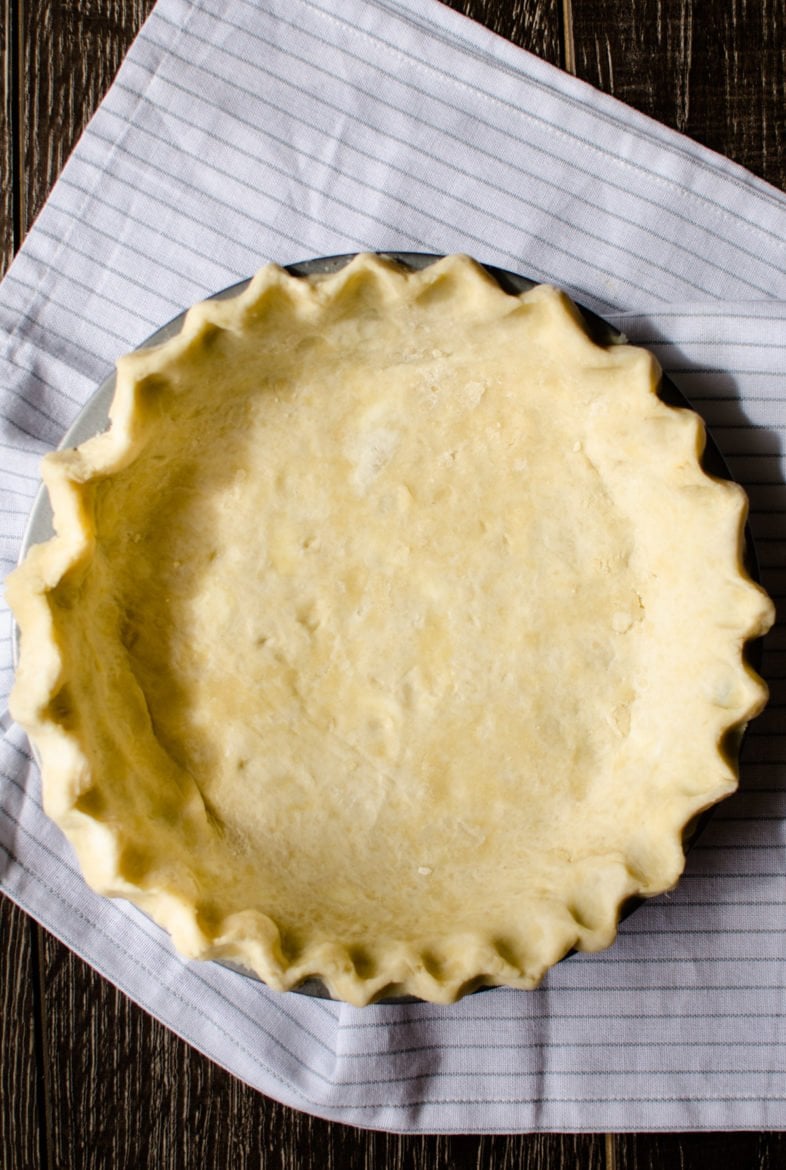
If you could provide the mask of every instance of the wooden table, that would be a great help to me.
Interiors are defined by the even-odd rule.
[[[0,1030],[0,1164],[1,1170],[193,1170],[270,1168],[336,1170],[359,1168],[520,1170],[569,1167],[573,1170],[667,1169],[772,1170],[786,1165],[786,1135],[763,1134],[404,1137],[371,1133],[317,1120],[268,1100],[217,1068],[144,1014],[5,899],[0,905],[2,967]],[[474,0],[448,0],[452,6],[540,56],[741,163],[770,182],[786,190],[786,0]],[[153,0],[1,0],[4,63],[0,137],[0,261],[4,269],[32,223],[80,131],[107,88]]]

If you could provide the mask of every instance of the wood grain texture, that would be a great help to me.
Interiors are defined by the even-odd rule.
[[[48,1107],[51,1118],[47,1141],[52,1166],[82,1170],[214,1170],[300,1170],[545,1170],[605,1170],[603,1136],[518,1135],[514,1136],[406,1136],[368,1132],[314,1118],[271,1101],[226,1074],[141,1011],[52,938],[46,937],[44,970],[47,990]]]
[[[713,4],[698,0],[639,0],[621,5],[615,0],[571,0],[577,75],[601,89],[729,157],[775,185],[786,189],[786,0],[727,0]]]
[[[17,31],[15,5],[13,0],[0,0],[0,53],[2,68],[2,97],[0,107],[0,274],[5,272],[18,244],[15,217],[15,179],[17,171],[15,153],[18,136],[16,132],[18,116]]]
[[[17,0],[22,43],[21,52],[22,157],[22,172],[19,178],[21,215],[24,226],[29,227],[44,202],[53,183],[86,124],[113,79],[132,40],[153,5],[153,0]]]
[[[662,1170],[667,1167],[682,1170],[781,1170],[786,1164],[786,1136],[782,1134],[730,1133],[700,1134],[678,1134],[642,1135],[622,1135],[616,1139],[618,1170]]]
[[[40,1164],[40,1119],[42,1115],[42,1097],[39,1084],[40,1055],[38,1051],[37,974],[33,945],[35,925],[7,899],[0,897],[0,969],[8,975],[0,980],[0,1104],[0,1167],[16,1170],[32,1170]]]
[[[525,48],[553,64],[560,66],[564,65],[564,39],[562,35],[562,0],[467,0],[442,0],[446,5],[480,23],[511,42]]]

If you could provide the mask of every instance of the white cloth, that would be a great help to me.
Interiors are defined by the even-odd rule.
[[[262,263],[368,249],[455,251],[561,285],[653,349],[707,420],[734,473],[749,490],[765,585],[782,601],[786,587],[784,440],[786,433],[786,197],[740,169],[504,42],[432,0],[160,0],[0,289],[2,431],[0,549],[6,571],[12,567],[38,479],[39,456],[56,442],[113,362],[181,308],[251,273]],[[159,930],[126,904],[101,900],[84,886],[67,843],[41,812],[39,779],[22,732],[11,725],[0,748],[0,869],[3,890],[142,1006],[210,1057],[265,1093],[300,1109],[361,1126],[415,1132],[786,1128],[786,859],[784,855],[786,639],[781,625],[768,640],[765,662],[774,700],[746,741],[742,791],[719,810],[675,894],[651,901],[624,924],[611,951],[565,960],[535,993],[488,992],[450,1007],[414,1006],[356,1009],[275,993],[215,965],[181,962]],[[2,618],[2,694],[12,683],[10,620]]]

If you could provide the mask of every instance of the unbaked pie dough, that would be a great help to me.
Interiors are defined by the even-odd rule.
[[[451,256],[419,272],[364,254],[336,274],[301,279],[268,265],[237,298],[193,307],[173,341],[121,358],[109,432],[44,460],[57,536],[32,550],[7,584],[23,643],[12,709],[40,753],[47,811],[70,837],[89,883],[104,894],[131,899],[167,928],[185,956],[234,960],[281,990],[318,975],[335,996],[359,1005],[384,994],[448,1001],[483,983],[531,988],[565,952],[610,945],[623,901],[673,887],[683,867],[685,824],[737,786],[732,734],[763,707],[766,688],[743,660],[744,643],[769,628],[772,604],[741,568],[744,492],[702,471],[703,427],[696,414],[667,406],[656,396],[660,371],[649,352],[627,345],[598,346],[565,294],[545,285],[514,297],[467,257]]]

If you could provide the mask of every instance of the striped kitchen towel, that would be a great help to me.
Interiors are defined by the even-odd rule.
[[[2,441],[0,554],[5,572],[13,566],[37,484],[41,454],[56,443],[114,361],[184,306],[253,272],[260,264],[359,250],[457,251],[562,286],[649,346],[707,420],[715,440],[749,494],[764,583],[781,605],[786,591],[784,444],[786,433],[786,197],[738,168],[495,37],[432,0],[160,0],[0,289]],[[355,1009],[273,992],[223,968],[180,961],[160,931],[130,906],[97,898],[84,885],[65,840],[42,813],[39,779],[24,736],[7,718],[0,756],[0,883],[4,891],[142,1006],[237,1076],[290,1106],[357,1125],[412,1132],[786,1128],[786,862],[783,815],[786,811],[786,634],[779,624],[767,641],[764,666],[773,702],[746,739],[742,790],[719,810],[676,892],[649,903],[627,921],[611,951],[567,959],[532,993],[492,991],[447,1007],[417,1005]],[[12,683],[11,626],[6,612],[0,632],[0,672],[4,696]]]

